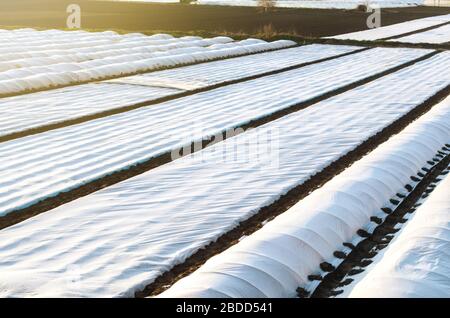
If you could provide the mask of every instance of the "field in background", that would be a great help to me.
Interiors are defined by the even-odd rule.
[[[366,23],[367,13],[355,10],[292,9],[284,8],[279,8],[263,14],[258,8],[244,7],[204,6],[169,4],[131,3],[104,1],[79,0],[75,2],[82,7],[82,28],[87,29],[97,29],[118,30],[149,33],[160,32],[178,32],[188,34],[198,34],[209,33],[264,37],[279,34],[287,34],[319,37],[346,33],[366,29]],[[66,28],[66,8],[74,0],[43,0],[38,2],[32,0],[0,1],[0,27],[7,27]],[[450,8],[422,7],[412,7],[408,8],[382,9],[382,25],[389,25],[409,20],[442,14],[450,13]]]

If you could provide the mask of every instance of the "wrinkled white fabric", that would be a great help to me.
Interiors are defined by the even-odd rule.
[[[88,297],[131,296],[165,272],[280,197],[294,187],[302,183],[414,108],[450,82],[449,73],[441,74],[442,68],[450,62],[450,56],[440,55],[342,94],[333,97],[190,155],[89,195],[0,231],[0,288],[2,296],[29,296]],[[282,270],[270,272],[273,278],[263,279],[268,274],[259,270],[245,278],[250,281],[238,286],[235,290],[252,290],[251,295],[293,295],[294,285],[304,282],[307,274],[316,270],[318,263],[325,259],[360,226],[367,224],[369,217],[403,184],[402,180],[420,167],[425,157],[448,133],[448,116],[450,111],[447,100],[441,114],[425,117],[434,123],[421,130],[417,127],[392,142],[398,156],[387,157],[379,152],[374,160],[364,160],[368,167],[359,169],[345,180],[359,180],[359,183],[343,183],[340,178],[328,186],[340,191],[323,191],[319,199],[309,201],[310,209],[296,213],[294,219],[286,219],[281,226],[271,225],[270,240],[245,241],[266,257],[256,265],[263,269],[282,262]],[[81,148],[75,147],[72,154],[63,150],[45,155],[42,173],[48,177],[36,184],[45,184],[36,192],[45,192],[57,175],[47,175],[65,165],[60,163],[79,154]],[[109,160],[129,155],[134,159],[138,156],[124,144],[105,152],[105,156],[83,160],[74,158],[73,162],[92,168],[84,170],[84,177],[89,177],[97,167],[94,163],[113,166]],[[284,91],[267,94],[247,90],[249,97],[235,96],[241,112],[250,108],[249,104],[261,95],[260,103],[268,103],[269,96],[280,102],[280,95],[296,100]],[[25,163],[20,167],[33,174],[23,179],[36,178],[40,175]],[[267,77],[258,84],[279,90]],[[35,136],[27,139],[29,147],[36,147],[39,143]],[[51,142],[68,142],[67,132]],[[82,173],[83,166],[78,165],[66,170]],[[19,151],[16,143],[10,145],[10,154]],[[423,156],[415,149],[425,141]],[[1,191],[13,186],[18,180],[0,187]],[[297,84],[300,78],[285,75]],[[50,162],[60,165],[55,168],[47,168]],[[56,153],[62,153],[61,161],[56,161]],[[110,138],[111,145],[117,144],[117,139]],[[278,236],[283,234],[288,228],[290,236]],[[123,127],[132,127],[130,119]],[[294,86],[292,92],[299,92],[298,86]],[[95,144],[91,134],[86,138]],[[150,142],[145,137],[142,146]],[[294,252],[292,244],[301,252]],[[315,208],[326,211],[319,214]],[[396,172],[389,171],[392,164]],[[220,276],[224,283],[228,277]],[[31,189],[23,186],[20,191]],[[248,272],[238,268],[236,272]]]
[[[95,83],[74,86],[12,97],[3,98],[0,102],[0,136],[97,113],[173,95],[188,90],[206,87],[242,78],[342,54],[360,49],[360,47],[348,46],[317,45],[304,46],[245,56],[159,71]]]
[[[29,91],[69,85],[119,76],[124,76],[156,69],[180,65],[254,53],[283,48],[296,45],[293,41],[281,40],[268,43],[264,41],[255,39],[248,39],[236,42],[232,39],[227,37],[218,37],[207,39],[192,36],[179,38],[174,38],[169,35],[159,35],[147,36],[140,34],[130,34],[122,35],[112,32],[57,31],[58,30],[38,31],[30,29],[21,29],[17,30],[0,30],[0,41],[7,41],[8,45],[0,48],[0,95],[10,95]]]
[[[415,174],[423,167],[431,167],[427,163],[445,143],[450,142],[450,96],[429,112],[366,156],[258,231],[222,253],[210,259],[197,271],[178,282],[160,297],[245,297],[295,297],[297,287],[304,287],[311,292],[315,283],[308,282],[307,275],[321,274],[320,263],[327,262],[337,265],[341,260],[332,255],[334,251],[348,251],[341,245],[345,242],[357,242],[361,239],[355,235],[358,229],[370,229],[370,217],[375,216],[382,218],[387,216],[379,210],[383,207],[394,207],[388,200],[398,193],[406,194],[405,185],[412,184],[410,177]],[[449,296],[449,259],[448,250],[450,199],[449,195],[450,183],[446,182],[430,198],[399,239],[372,273],[355,288],[352,296],[406,297],[435,296]]]
[[[349,297],[356,297],[369,298],[373,297],[408,298],[446,298],[450,297],[450,179],[448,175],[437,187],[427,199],[423,205],[415,211],[412,217],[385,252],[382,257],[370,270],[365,277],[354,286],[349,293]]]

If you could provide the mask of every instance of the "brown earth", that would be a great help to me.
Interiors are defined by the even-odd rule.
[[[75,3],[80,4],[82,11],[82,27],[86,29],[109,29],[153,33],[159,31],[167,32],[196,33],[201,34],[203,30],[208,33],[259,35],[268,33],[274,35],[282,33],[311,37],[328,36],[366,29],[366,23],[367,13],[356,10],[291,9],[287,8],[280,8],[264,13],[257,8],[168,4],[138,3],[85,0],[13,0],[15,1],[0,1],[0,26],[7,27],[65,28],[67,15],[66,10],[68,4]],[[430,16],[450,13],[450,8],[424,7],[382,9],[382,24],[387,25]]]

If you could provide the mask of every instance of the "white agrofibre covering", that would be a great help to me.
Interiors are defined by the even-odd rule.
[[[397,49],[377,48],[337,59],[249,81],[231,85],[127,112],[6,142],[0,144],[0,215],[4,215],[16,209],[30,205],[46,198],[74,188],[118,170],[124,169],[190,143],[273,113],[351,83],[420,57],[431,51],[425,50]],[[435,74],[445,65],[450,64],[450,55],[442,53],[434,59],[425,60],[430,73]],[[435,76],[428,85],[434,84],[430,92],[448,81],[445,77]],[[413,72],[412,79],[417,80],[422,74]]]
[[[111,80],[62,88],[12,97],[6,97],[0,100],[0,136],[64,121],[153,100],[192,90],[285,68],[350,52],[362,48],[351,46],[318,45],[314,44],[262,53],[254,55],[237,57],[229,59],[198,64]]]
[[[0,296],[49,296],[68,297],[85,296],[89,297],[132,296],[160,275],[250,217],[297,185],[301,184],[434,94],[434,90],[447,86],[450,80],[438,71],[446,64],[444,55],[438,56],[316,104],[182,158],[79,199],[0,231]],[[44,187],[52,186],[55,176],[46,174],[50,171],[60,172],[60,162],[55,170],[43,165]],[[93,171],[76,165],[69,169],[89,175]],[[106,165],[111,162],[103,157],[93,161]],[[106,158],[116,157],[113,149],[105,152]],[[54,160],[54,155],[44,154],[47,163]],[[21,165],[24,171],[33,172],[30,165]],[[57,148],[67,158],[74,156]],[[131,152],[123,146],[118,146],[125,153]],[[18,180],[30,178],[22,174]],[[3,175],[0,179],[7,186],[6,180]],[[29,144],[36,146],[36,138]]]
[[[224,252],[208,260],[199,270],[181,280],[160,296],[165,297],[270,297],[295,297],[298,286],[311,290],[318,284],[308,281],[308,275],[321,273],[320,264],[325,261],[337,266],[341,261],[333,255],[334,251],[350,252],[341,245],[345,242],[357,243],[362,239],[355,235],[358,229],[373,230],[374,224],[369,221],[372,216],[383,218],[387,215],[381,211],[382,207],[393,207],[389,200],[399,194],[406,194],[405,184],[414,184],[410,178],[419,172],[444,144],[450,142],[450,96],[425,115],[342,173],[266,225],[261,229]],[[443,295],[445,289],[448,297],[449,280],[448,249],[450,200],[448,195],[449,185],[449,181],[433,197],[429,206],[424,206],[417,220],[410,225],[410,230],[402,234],[404,239],[391,248],[392,252],[385,254],[386,263],[379,266],[353,294],[356,296],[422,295]],[[417,281],[408,281],[413,276]],[[438,253],[444,254],[436,259]]]
[[[396,39],[390,40],[397,42],[416,43],[420,43],[441,44],[450,42],[450,24],[448,24],[437,28],[433,29],[423,32],[414,34]]]
[[[372,29],[334,36],[329,38],[347,40],[370,41],[379,40],[391,37],[396,36],[415,31],[438,25],[443,23],[450,22],[450,14],[446,14],[448,15],[443,15],[408,21],[406,22],[391,25]]]
[[[182,89],[188,89],[200,88],[241,78],[300,64],[314,61],[362,49],[362,47],[313,44],[293,48],[289,48],[247,56],[199,64],[134,76],[112,80],[107,82],[122,83],[135,83],[140,85],[155,86],[159,86]]]
[[[378,297],[401,298],[446,298],[450,297],[450,176],[447,176],[438,186],[426,200],[424,204],[416,210],[406,225],[387,249],[382,258],[350,292],[349,297],[360,297],[367,298]]]
[[[236,42],[227,37],[217,37],[209,39],[204,39],[197,37],[174,38],[169,35],[144,36],[140,34],[120,35],[110,32],[95,33],[64,31],[36,31],[27,29],[20,31],[0,31],[0,40],[8,41],[9,45],[0,49],[0,95],[14,94],[28,91],[68,85],[114,77],[129,75],[139,72],[146,72],[156,69],[260,52],[293,46],[296,42],[282,40],[269,43],[261,40],[249,39]]]

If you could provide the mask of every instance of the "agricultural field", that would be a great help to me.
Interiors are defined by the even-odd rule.
[[[315,37],[278,36],[264,39],[226,34],[174,34],[17,27],[0,28],[0,60],[0,297],[181,298],[426,298],[431,297],[450,298],[450,12],[444,10],[440,13],[365,30],[353,26],[346,32]],[[348,6],[358,1],[345,1]]]

